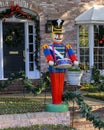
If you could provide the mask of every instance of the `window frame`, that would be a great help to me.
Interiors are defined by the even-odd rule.
[[[85,25],[88,25],[88,37],[89,51],[89,68],[92,68],[93,67],[95,63],[94,58],[94,48],[96,48],[94,45],[94,26],[97,25],[104,25],[104,24],[99,24],[93,23],[95,24],[91,23],[93,24],[81,24],[77,25],[78,30],[77,28],[78,32],[77,31],[78,36],[77,34],[78,44],[78,48],[77,46],[78,50],[78,58],[80,63],[80,47],[81,49],[80,44],[80,36],[79,38],[80,31],[79,33],[80,29],[79,31],[79,26],[83,25],[87,26]],[[100,68],[96,68],[99,69],[104,70],[102,67],[102,69]],[[104,46],[103,47],[104,49]],[[97,46],[97,48],[98,48],[98,47]],[[101,48],[101,47],[100,46],[100,48]]]
[[[94,64],[94,56],[93,52],[94,42],[94,36],[93,32],[94,32],[93,24],[89,24],[91,25],[87,24],[81,24],[77,25],[78,30],[77,28],[78,32],[77,35],[78,33],[77,37],[78,41],[78,58],[80,63],[80,42],[79,44],[80,40],[79,41],[80,37],[79,39],[79,26],[84,25],[88,25],[88,38],[89,50],[89,68],[91,68]]]

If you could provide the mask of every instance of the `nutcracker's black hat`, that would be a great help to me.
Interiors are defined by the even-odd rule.
[[[52,23],[52,32],[57,34],[62,33],[62,26],[64,22],[64,20],[59,19],[57,20],[53,20]]]

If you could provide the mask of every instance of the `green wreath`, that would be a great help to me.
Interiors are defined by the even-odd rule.
[[[23,43],[23,30],[22,30],[19,28],[13,27],[15,28],[9,29],[8,28],[7,32],[4,32],[5,42],[7,45],[12,46],[17,46],[22,43]]]

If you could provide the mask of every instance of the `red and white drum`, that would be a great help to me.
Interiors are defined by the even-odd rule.
[[[71,68],[72,67],[72,63],[70,59],[66,58],[62,58],[64,59],[60,59],[56,61],[56,65],[55,68],[64,68],[62,69]]]

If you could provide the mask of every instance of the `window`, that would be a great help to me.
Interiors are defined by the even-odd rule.
[[[94,25],[94,65],[95,65],[97,69],[104,69],[104,25]]]
[[[79,60],[80,62],[83,66],[88,67],[89,65],[89,48],[88,35],[88,26],[86,25],[80,25],[79,28],[79,55],[80,53]]]
[[[29,32],[29,69],[30,71],[34,71],[34,31],[33,30],[34,26],[33,25],[29,25],[29,30],[28,28]]]
[[[98,69],[102,69],[100,70],[104,69],[104,25],[79,25],[79,60],[81,64],[82,62],[83,66],[87,66],[87,69],[89,65],[91,67],[94,66]]]

